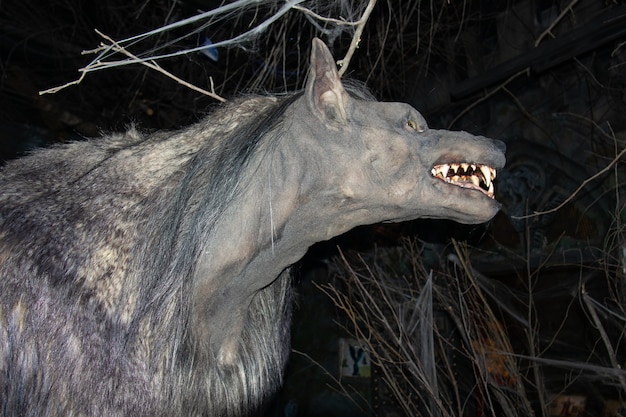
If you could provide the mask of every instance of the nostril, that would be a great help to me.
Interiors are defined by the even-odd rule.
[[[505,153],[506,151],[506,144],[503,142],[498,140],[494,140],[495,143],[497,147],[501,152]]]

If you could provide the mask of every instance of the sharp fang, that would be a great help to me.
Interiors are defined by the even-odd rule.
[[[469,187],[469,182],[478,189],[482,189],[482,191],[490,197],[494,199],[494,186],[493,181],[496,176],[496,170],[485,165],[470,163],[453,163],[451,164],[440,164],[431,169],[431,174],[435,177],[440,179],[448,183],[463,187]],[[479,168],[482,176],[478,172]]]
[[[489,187],[492,183],[492,171],[496,172],[492,168],[482,165],[481,164],[480,169],[485,179],[485,184]],[[495,174],[494,173],[493,178],[495,178]]]

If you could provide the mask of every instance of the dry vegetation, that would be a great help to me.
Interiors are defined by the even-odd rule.
[[[556,293],[548,294],[537,288],[541,269],[533,271],[527,278],[527,287],[514,288],[508,282],[488,277],[473,269],[471,262],[473,249],[455,240],[431,270],[423,264],[423,243],[408,238],[401,247],[379,249],[364,253],[342,254],[335,262],[336,282],[322,288],[350,320],[349,332],[367,345],[384,386],[378,388],[384,391],[407,416],[449,416],[472,415],[515,416],[548,415],[554,394],[582,392],[589,397],[590,415],[600,415],[601,405],[593,402],[611,399],[624,401],[626,372],[620,368],[624,361],[624,329],[626,314],[624,301],[622,262],[614,263],[619,252],[607,250],[603,272],[599,266],[580,265],[581,285],[564,289],[571,300],[567,310],[581,309],[587,322],[579,322],[575,331],[587,332],[594,338],[585,346],[574,346],[565,327],[572,325],[566,315],[556,326],[559,330],[547,338],[543,327],[550,318],[537,316],[538,304],[547,297],[562,301],[559,286],[553,289]],[[605,272],[608,292],[588,291],[582,277],[598,279],[598,274]],[[555,356],[554,351],[570,350],[570,355]],[[582,360],[576,360],[574,352],[582,354]],[[562,379],[556,381],[549,379],[558,374]],[[512,270],[508,281],[516,279]]]

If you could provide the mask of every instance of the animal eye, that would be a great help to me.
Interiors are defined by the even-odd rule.
[[[420,125],[415,121],[411,119],[408,119],[407,122],[407,126],[411,129],[416,131],[420,133],[424,132],[425,130],[424,126]]]

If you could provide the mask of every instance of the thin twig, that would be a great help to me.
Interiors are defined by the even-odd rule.
[[[562,208],[573,199],[574,199],[579,192],[583,189],[591,182],[600,177],[610,170],[626,153],[626,148],[624,148],[608,165],[598,172],[585,180],[581,184],[572,194],[560,204],[553,208],[548,210],[535,212],[532,214],[521,216],[511,216],[511,218],[516,219],[524,219],[554,213]]]
[[[222,101],[225,100],[216,94],[197,87],[171,74],[156,64],[157,60],[185,55],[204,50],[206,46],[199,46],[169,53],[141,58],[128,52],[122,45],[129,46],[148,37],[189,24],[216,14],[223,13],[238,8],[242,8],[249,4],[249,0],[239,0],[235,2],[221,7],[159,28],[151,31],[118,41],[116,41],[96,30],[98,34],[109,41],[110,45],[104,44],[94,49],[82,53],[98,53],[97,57],[86,66],[79,70],[82,74],[79,79],[60,86],[41,91],[39,94],[54,93],[69,86],[79,84],[88,72],[139,63],[164,74],[180,83],[192,89]],[[296,5],[305,0],[288,0],[277,12],[260,24],[249,30],[230,39],[214,43],[212,47],[217,47],[241,43],[243,41],[259,34],[264,31],[280,18],[287,13]],[[117,52],[120,52],[130,59],[126,59],[114,61],[103,60]]]
[[[353,22],[344,20],[327,17],[322,16],[314,12],[307,8],[302,6],[297,5],[292,8],[323,22],[336,24],[342,26],[356,26],[361,23],[361,19]]]
[[[340,380],[338,379],[328,370],[320,363],[314,359],[308,354],[304,352],[295,349],[291,349],[293,353],[300,355],[304,357],[312,363],[320,368],[328,377],[332,379],[335,384],[339,387],[339,392],[343,393],[347,397],[351,399],[352,401],[361,411],[366,412],[360,404],[356,402],[350,393],[346,389]],[[369,404],[367,401],[361,393],[356,390],[354,392],[362,399],[365,404]]]
[[[535,42],[534,46],[537,47],[545,36],[549,34],[553,36],[552,31],[557,24],[564,18],[567,13],[569,13],[574,6],[579,0],[573,0],[560,14],[544,32],[539,36]]]
[[[144,61],[140,60],[133,54],[128,51],[109,36],[97,30],[95,31],[106,40],[110,42],[114,51],[119,52],[147,67],[161,73],[174,80],[180,84],[193,90],[222,102],[226,101],[225,99],[217,94],[213,91],[208,91],[186,81],[169,72],[153,61]],[[211,84],[213,89],[212,77],[210,77]]]
[[[617,369],[622,369],[616,356],[615,351],[609,338],[600,320],[587,292],[585,285],[583,284],[581,291],[581,295],[582,299],[585,304],[593,322],[594,327],[598,330],[603,341],[612,366]],[[622,375],[618,375],[622,388],[626,393],[626,380]]]
[[[336,62],[340,67],[339,71],[339,75],[342,76],[346,72],[352,57],[359,44],[361,39],[361,35],[364,29],[366,23],[376,3],[376,0],[370,0],[361,18],[356,26],[356,30],[347,53],[346,54],[343,59]]]
[[[497,87],[492,90],[488,92],[483,96],[469,105],[454,118],[448,125],[448,130],[464,115],[479,104],[485,101],[498,92],[506,88],[507,85],[522,74],[528,73],[528,67],[527,69],[522,70],[515,74],[510,77]]]
[[[192,84],[178,77],[164,69],[155,62],[151,61],[148,62],[144,61],[140,63],[167,76],[182,85],[222,102],[226,101],[225,99],[217,94],[213,91],[208,91]],[[116,51],[120,52],[132,59],[137,59],[137,57],[119,45],[111,38],[96,30],[99,35],[108,40],[116,47]],[[212,87],[213,88],[212,78],[209,77]]]
[[[73,85],[77,85],[82,82],[87,73],[88,72],[82,71],[80,71],[81,73],[80,77],[76,80],[69,82],[66,83],[60,86],[55,87],[44,90],[39,91],[39,95],[50,94],[58,93],[57,92]]]

